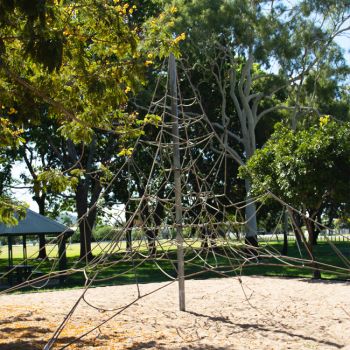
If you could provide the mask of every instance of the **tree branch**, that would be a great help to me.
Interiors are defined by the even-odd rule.
[[[227,133],[228,135],[229,136],[234,139],[240,143],[244,143],[243,142],[242,138],[230,131],[225,129],[225,127],[218,123],[212,123],[213,126],[221,130],[222,131]]]

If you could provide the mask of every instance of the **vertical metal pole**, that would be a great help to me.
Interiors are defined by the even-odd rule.
[[[174,55],[171,53],[169,57],[169,84],[171,100],[172,127],[173,143],[173,161],[174,181],[175,203],[175,215],[176,231],[177,255],[179,296],[179,305],[180,311],[185,311],[185,292],[184,269],[183,237],[182,226],[182,215],[181,184],[181,164],[180,160],[179,137],[178,109],[177,96],[177,78],[176,63]]]

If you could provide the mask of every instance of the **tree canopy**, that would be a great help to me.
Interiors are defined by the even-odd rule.
[[[29,6],[20,1],[1,2],[0,69],[1,82],[0,89],[3,108],[9,110],[12,115],[7,121],[11,127],[3,130],[4,139],[7,131],[23,126],[30,143],[21,151],[32,178],[34,197],[42,211],[47,191],[62,193],[69,187],[75,193],[78,218],[86,216],[90,207],[91,212],[88,216],[89,225],[81,224],[81,240],[89,244],[92,227],[96,218],[96,211],[92,209],[103,187],[101,180],[105,176],[106,166],[111,160],[129,152],[123,148],[129,141],[141,135],[143,124],[158,123],[157,117],[151,115],[141,119],[135,111],[128,109],[128,98],[143,86],[145,73],[152,62],[149,58],[164,56],[168,49],[178,53],[177,46],[182,37],[173,37],[169,31],[168,16],[173,13],[171,8],[152,18],[145,18],[145,13],[158,13],[150,3],[148,12],[143,7],[139,15],[137,5],[124,1],[83,1],[77,2],[37,1]],[[41,164],[33,167],[29,158],[39,158],[33,153],[40,153]],[[91,250],[88,246],[82,248],[81,256],[85,256]],[[148,26],[142,26],[145,20],[149,21]],[[157,43],[159,52],[154,48]],[[52,161],[53,154],[57,160]]]
[[[297,209],[303,216],[307,229],[310,221],[320,220],[322,214],[329,204],[337,205],[349,203],[348,190],[350,186],[350,179],[349,175],[350,169],[350,124],[336,121],[327,116],[320,118],[319,123],[295,130],[281,123],[277,124],[274,133],[262,149],[257,150],[244,167],[239,168],[241,176],[250,180],[252,184],[251,192],[255,195],[269,191],[274,199],[280,199],[285,203]],[[313,233],[315,226],[309,229],[309,236],[313,241]]]
[[[151,158],[132,146],[137,137],[152,141],[156,134],[153,124],[158,125],[160,117],[146,112],[158,78],[165,86],[167,73],[160,63],[171,51],[181,58],[178,83],[185,95],[195,95],[198,104],[193,104],[191,114],[202,115],[214,128],[216,139],[205,152],[205,159],[198,163],[198,171],[206,174],[216,156],[225,152],[228,159],[226,171],[221,171],[213,188],[220,191],[224,188],[231,201],[246,199],[247,236],[249,243],[256,244],[257,224],[255,204],[249,200],[252,194],[261,193],[264,187],[311,217],[322,209],[327,202],[345,203],[346,173],[339,175],[342,180],[336,184],[331,182],[330,172],[348,170],[346,141],[349,117],[348,65],[335,38],[349,31],[349,8],[344,1],[283,1],[211,0],[133,1],[120,0],[44,1],[0,0],[0,95],[1,103],[0,146],[2,154],[1,201],[0,221],[12,222],[18,204],[12,201],[9,187],[13,160],[23,158],[30,174],[23,177],[41,208],[65,205],[76,210],[79,218],[86,217],[89,225],[81,224],[81,242],[89,241],[98,213],[93,209],[113,172],[117,172],[126,157],[135,154],[136,171],[130,171],[128,184],[124,175],[104,195],[105,202],[124,201],[131,190],[141,194],[143,190],[141,171],[148,173]],[[238,177],[238,166],[248,164],[241,172],[244,179]],[[80,252],[83,257],[90,249],[86,247]],[[193,154],[201,154],[202,150],[197,146]],[[203,131],[199,128],[190,132],[199,134]],[[341,146],[337,150],[335,139]]]
[[[288,119],[294,129],[302,118],[314,111],[322,113],[327,109],[320,96],[327,93],[333,104],[338,110],[347,107],[331,96],[330,90],[338,89],[339,85],[333,86],[329,81],[340,81],[349,72],[342,55],[342,51],[333,39],[348,31],[349,8],[343,3],[338,1],[324,2],[299,1],[290,3],[283,1],[200,1],[196,0],[186,1],[180,0],[175,2],[179,10],[176,20],[178,31],[186,30],[187,38],[182,46],[187,67],[195,88],[201,99],[204,112],[214,125],[217,133],[230,157],[240,165],[244,164],[269,137],[277,120]],[[255,208],[252,203],[246,206],[247,236],[255,236],[257,231]],[[245,184],[246,192],[250,194],[250,180],[246,179]]]

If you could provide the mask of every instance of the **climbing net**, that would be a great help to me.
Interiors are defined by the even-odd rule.
[[[148,109],[147,114],[161,116],[161,121],[158,126],[145,126],[145,134],[139,138],[133,147],[132,153],[118,169],[108,183],[91,210],[97,210],[98,215],[113,226],[91,250],[92,258],[88,260],[83,258],[73,263],[66,270],[57,270],[57,260],[53,264],[49,273],[36,277],[35,269],[27,280],[4,291],[8,292],[27,287],[42,289],[58,278],[69,279],[78,274],[83,275],[84,287],[75,303],[47,342],[45,350],[55,348],[61,334],[80,304],[85,304],[101,312],[101,318],[96,320],[96,324],[58,348],[64,349],[86,336],[120,314],[136,302],[175,282],[210,274],[225,277],[240,276],[246,267],[275,266],[316,269],[348,276],[350,267],[349,261],[335,245],[330,242],[341,263],[338,267],[317,261],[304,249],[305,239],[297,241],[300,257],[292,257],[281,254],[272,242],[280,238],[280,231],[284,218],[282,213],[274,230],[268,235],[259,236],[259,247],[249,244],[244,238],[245,227],[255,218],[246,215],[246,208],[253,205],[258,213],[267,199],[275,196],[268,190],[261,196],[233,201],[232,191],[234,184],[230,174],[236,166],[230,158],[224,144],[200,106],[200,100],[193,89],[189,96],[183,96],[181,82],[177,79],[175,90],[169,91],[169,82],[157,85],[153,100]],[[112,308],[101,307],[86,298],[87,289],[97,285],[119,283],[132,276],[137,293],[135,300]],[[127,183],[128,200],[112,210],[106,207],[106,195],[121,182]],[[139,284],[144,281],[143,269],[151,266],[166,283],[145,294],[141,293]],[[292,212],[298,211],[276,197],[281,206]],[[89,225],[87,214],[76,223]],[[47,261],[43,260],[35,267],[38,271]],[[108,317],[102,317],[105,310],[111,313]],[[162,85],[166,93],[159,94]]]

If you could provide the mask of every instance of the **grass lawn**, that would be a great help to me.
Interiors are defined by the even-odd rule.
[[[125,242],[121,242],[118,246],[112,247],[106,242],[93,244],[93,252],[97,260],[84,270],[85,274],[91,278],[96,275],[93,285],[114,285],[138,282],[143,283],[163,281],[168,281],[170,277],[176,277],[175,267],[176,263],[176,246],[161,241],[163,251],[168,253],[166,257],[159,254],[157,259],[147,258],[147,248],[144,242],[135,241],[133,245],[138,246],[138,254],[132,256],[125,253]],[[239,243],[235,242],[230,246],[216,248],[214,253],[200,252],[199,242],[194,243],[188,239],[187,243],[194,246],[185,250],[185,269],[187,278],[206,278],[219,277],[225,275],[235,276],[240,274],[245,275],[280,276],[287,277],[312,277],[312,270],[309,265],[304,265],[300,262],[293,262],[293,266],[285,264],[286,260],[282,261],[277,258],[266,257],[246,264],[241,268],[243,260],[238,256],[241,248]],[[329,268],[327,272],[322,272],[322,277],[326,279],[350,279],[350,270],[349,265],[345,273],[340,267],[346,267],[346,263],[340,259],[328,243],[320,242],[315,248],[315,254],[318,261],[325,264],[333,265],[339,268]],[[68,268],[74,267],[76,271],[69,275],[63,285],[55,288],[68,288],[81,287],[85,281],[85,277],[83,269],[86,265],[82,262],[77,262],[79,254],[79,244],[72,244],[67,247]],[[50,259],[40,262],[30,258],[28,263],[32,265],[43,274],[47,273],[57,268],[57,248],[48,244],[47,249]],[[302,247],[301,252],[294,242],[290,242],[288,256],[307,259],[307,253]],[[350,260],[350,242],[336,242],[335,246]],[[2,246],[0,256],[0,268],[3,272],[7,265],[7,246]],[[14,246],[14,263],[19,265],[22,261],[22,246]],[[269,242],[269,250],[281,251],[282,246],[281,242]],[[36,257],[38,246],[28,246],[28,256]],[[105,257],[105,261],[102,265],[98,260],[102,258],[101,252],[109,247],[109,254]],[[158,252],[161,253],[162,249],[159,247]],[[327,267],[322,267],[323,271]]]
[[[107,249],[111,249],[107,252],[111,253],[126,252],[126,241],[121,241],[111,247],[111,242],[104,242],[92,243],[92,251],[93,255],[99,255]],[[74,243],[70,244],[67,244],[67,248],[66,253],[68,258],[72,258],[76,259],[79,255],[80,249],[79,243]],[[38,255],[39,246],[37,245],[27,244],[27,255],[29,260],[35,259]],[[13,245],[13,258],[17,261],[23,260],[23,248],[21,244]],[[57,244],[46,244],[46,250],[49,258],[57,258],[58,254],[58,249]],[[147,251],[147,245],[145,241],[134,240],[133,243],[133,249],[146,253]],[[8,249],[7,245],[0,246],[0,266],[2,266],[4,261],[8,259]],[[165,240],[158,240],[158,247],[161,249],[172,250],[176,249],[175,244],[170,244]],[[194,241],[189,239],[187,241],[190,246],[199,248],[200,245],[199,241]]]
[[[74,243],[67,245],[67,257],[74,258],[79,256],[79,243]],[[102,242],[100,243],[92,243],[92,250],[94,255],[98,255],[110,244],[107,242]],[[29,259],[35,259],[38,254],[38,244],[34,245],[27,245],[27,255]],[[46,248],[49,258],[56,258],[58,255],[58,249],[56,244],[47,244]],[[23,259],[23,250],[22,245],[18,244],[13,246],[13,253],[14,259],[18,260]],[[8,248],[6,245],[0,247],[0,260],[7,259],[8,257]],[[115,250],[122,249],[126,248],[125,242],[121,242],[118,247],[115,248]]]

